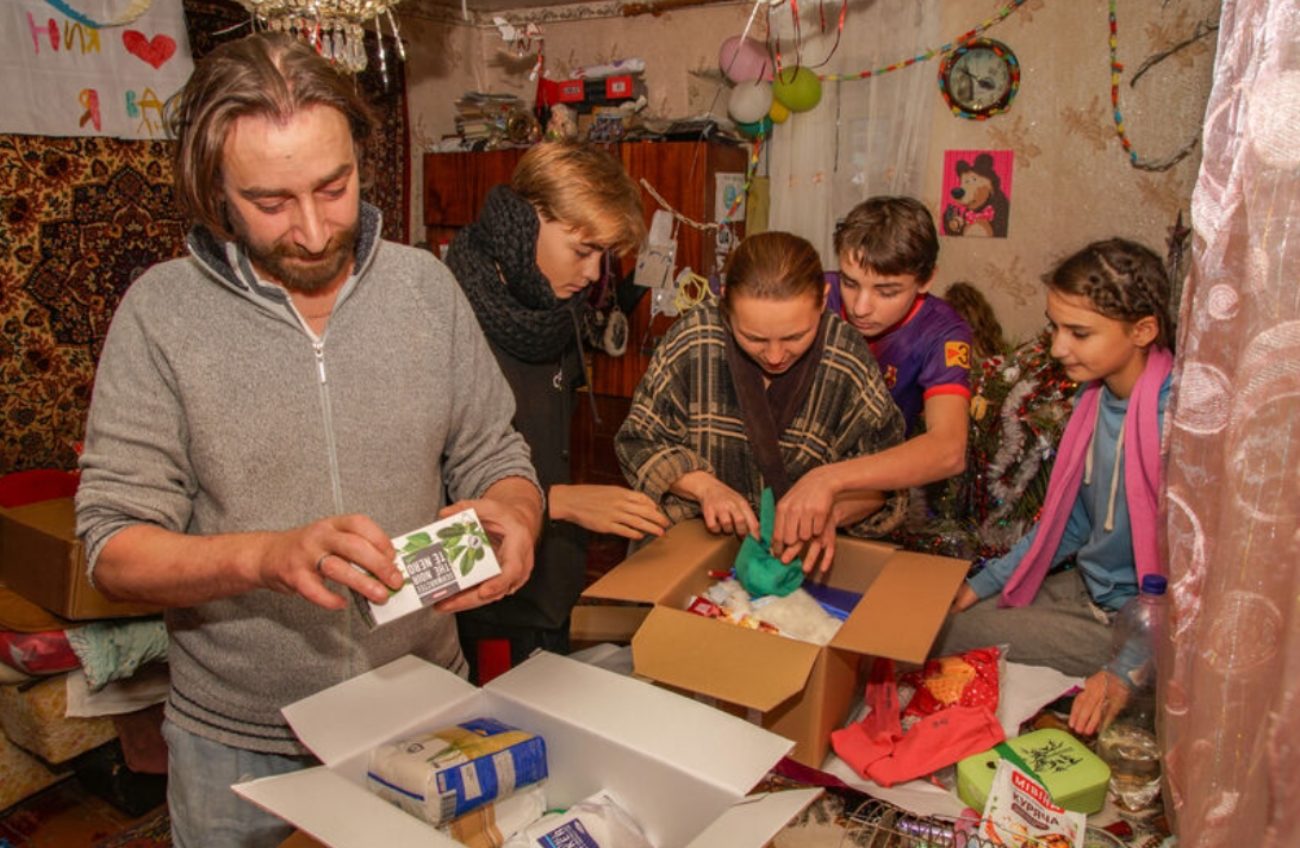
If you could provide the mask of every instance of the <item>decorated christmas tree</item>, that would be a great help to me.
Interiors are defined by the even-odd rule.
[[[897,540],[910,549],[975,560],[1003,554],[1025,533],[1040,514],[1058,443],[1072,407],[1076,384],[1068,379],[1050,353],[1050,334],[1046,331],[1018,347],[978,357],[971,373],[972,393],[967,465],[964,474],[913,492],[913,507],[906,529]]]

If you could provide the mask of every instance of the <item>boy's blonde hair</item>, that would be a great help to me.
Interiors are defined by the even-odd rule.
[[[618,159],[600,148],[570,141],[551,141],[535,145],[519,161],[512,176],[511,187],[545,217],[575,228],[605,249],[617,255],[622,255],[638,248],[645,239],[646,231],[640,189],[627,173]]]

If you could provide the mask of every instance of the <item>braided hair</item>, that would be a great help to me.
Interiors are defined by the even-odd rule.
[[[1170,307],[1171,287],[1161,259],[1151,250],[1140,244],[1119,237],[1090,244],[1061,263],[1042,279],[1049,288],[1061,293],[1086,297],[1098,313],[1115,320],[1134,322],[1151,315],[1157,319],[1158,331],[1154,344],[1172,351],[1174,338]]]

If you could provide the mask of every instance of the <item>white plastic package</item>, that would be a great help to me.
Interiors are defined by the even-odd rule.
[[[546,799],[544,783],[539,783],[508,797],[475,809],[440,826],[441,831],[469,848],[500,848],[512,835],[540,818],[546,810]]]
[[[654,848],[642,832],[638,824],[608,792],[601,791],[574,805],[563,813],[548,814],[508,839],[502,848],[534,848],[538,846],[580,846],[584,848]]]

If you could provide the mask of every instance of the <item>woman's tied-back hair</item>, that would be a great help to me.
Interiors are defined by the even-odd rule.
[[[573,228],[615,255],[623,255],[639,247],[645,238],[646,230],[640,190],[617,158],[600,148],[572,141],[551,141],[534,145],[519,161],[512,176],[511,188],[526,200],[544,217]]]
[[[1113,238],[1093,243],[1066,259],[1052,272],[1043,278],[1049,288],[1061,293],[1086,297],[1098,313],[1115,320],[1134,322],[1148,316],[1155,316],[1159,329],[1154,344],[1172,350],[1174,338],[1170,308],[1171,287],[1161,259],[1146,246],[1121,238]]]
[[[971,328],[976,356],[986,358],[1007,352],[1009,348],[1004,336],[1003,329],[991,305],[978,288],[966,281],[955,281],[945,291],[942,298],[959,313]]]
[[[876,196],[861,202],[835,227],[834,246],[838,256],[847,256],[864,269],[880,275],[913,275],[919,283],[927,283],[933,275],[939,249],[938,237],[932,216],[924,204],[914,198],[903,196]]]
[[[743,239],[728,259],[724,272],[725,283],[721,299],[722,309],[730,314],[732,300],[739,295],[760,299],[789,300],[811,294],[820,308],[824,302],[826,284],[820,259],[814,247],[805,239],[786,232],[772,231],[753,235]]]
[[[285,124],[301,110],[317,105],[335,108],[348,120],[357,154],[377,123],[373,113],[358,91],[354,80],[338,71],[305,42],[286,34],[259,33],[220,45],[198,62],[186,85],[166,104],[166,121],[170,135],[178,141],[174,153],[175,194],[184,213],[222,239],[233,239],[222,192],[222,156],[228,133],[238,119],[254,115]]]

